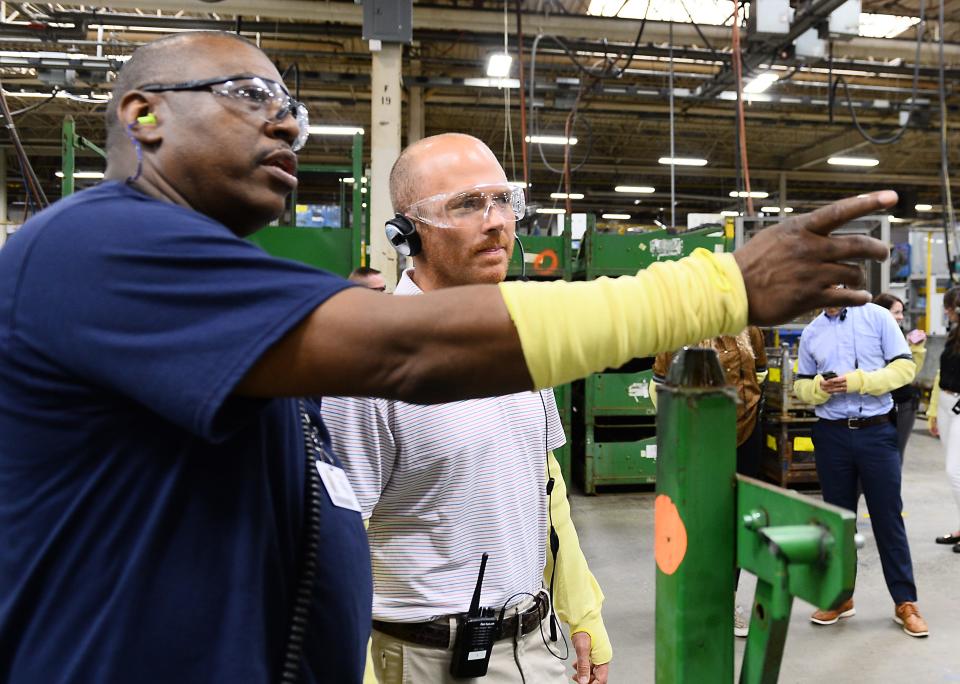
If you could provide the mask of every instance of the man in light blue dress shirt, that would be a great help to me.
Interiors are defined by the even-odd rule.
[[[902,516],[901,473],[894,408],[890,391],[911,381],[917,370],[904,337],[887,310],[872,303],[861,307],[827,308],[803,331],[800,342],[798,377],[794,388],[798,397],[814,406],[819,419],[812,429],[817,468],[824,501],[856,512],[860,483],[868,508],[887,587],[895,603],[894,619],[909,636],[924,637],[930,632],[916,605],[917,596],[908,541]],[[829,625],[855,614],[852,598],[834,610],[819,610],[810,617],[815,624]]]

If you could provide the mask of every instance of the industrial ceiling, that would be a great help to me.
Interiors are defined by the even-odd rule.
[[[513,64],[510,78],[519,79],[517,51],[521,23],[528,134],[563,135],[568,118],[578,143],[570,148],[571,190],[584,196],[572,202],[573,211],[626,212],[642,223],[669,217],[672,178],[678,224],[688,212],[709,213],[746,208],[729,194],[745,187],[737,148],[731,26],[690,22],[699,0],[671,3],[686,14],[673,22],[641,18],[649,0],[612,3],[622,16],[593,16],[590,0],[456,1],[413,2],[413,42],[404,51],[404,88],[423,94],[425,135],[457,130],[481,137],[503,160],[509,176],[522,180],[522,137],[519,87],[499,87],[484,76],[488,56],[504,49],[504,24]],[[960,73],[960,0],[926,2],[924,30],[918,47],[916,22],[893,38],[838,36],[819,45],[823,56],[798,54],[793,36],[759,36],[742,28],[743,81],[767,71],[779,77],[766,92],[745,96],[745,137],[751,190],[770,193],[756,205],[785,204],[800,211],[839,197],[885,187],[904,190],[911,203],[932,205],[920,218],[936,223],[942,200],[940,68],[942,62],[947,124],[960,103],[956,87]],[[370,126],[370,50],[361,36],[362,8],[357,3],[301,0],[146,1],[120,0],[102,6],[76,3],[0,2],[0,75],[12,111],[19,134],[48,195],[59,196],[60,132],[65,115],[76,119],[78,133],[102,145],[102,115],[115,69],[136,46],[172,31],[190,29],[236,30],[260,44],[282,70],[295,64],[300,74],[300,98],[309,105],[312,123]],[[530,200],[541,205],[564,205],[549,195],[562,189],[563,146],[529,146]],[[305,163],[344,163],[350,152],[350,139],[313,135],[300,156]],[[842,3],[836,0],[793,2],[794,18],[815,29]],[[918,18],[921,0],[862,0],[864,13]],[[861,128],[875,139],[891,136],[913,106],[908,128],[893,145],[873,145],[853,126],[850,109],[854,109]],[[879,163],[866,169],[831,166],[827,159],[839,155],[875,158]],[[682,167],[657,163],[671,152],[671,126],[674,156],[707,159],[703,167]],[[24,201],[12,155],[7,162],[9,200]],[[629,195],[613,191],[621,185],[654,187],[653,194]],[[947,159],[956,159],[958,136],[946,127]],[[84,156],[78,168],[103,168],[96,156]],[[939,5],[945,6],[941,45]],[[839,75],[847,85],[833,88]]]

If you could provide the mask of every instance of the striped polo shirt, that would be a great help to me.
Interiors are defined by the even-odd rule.
[[[364,518],[368,519],[374,583],[373,619],[398,622],[417,622],[467,610],[476,581],[482,552],[489,553],[480,605],[498,607],[518,603],[525,597],[518,592],[536,593],[542,586],[547,537],[546,452],[563,445],[565,441],[552,390],[425,406],[384,399],[324,397],[321,409],[336,451],[358,496]],[[398,296],[421,293],[406,270],[395,291]]]

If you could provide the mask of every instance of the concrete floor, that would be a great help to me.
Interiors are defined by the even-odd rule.
[[[857,615],[828,627],[815,626],[808,620],[812,607],[795,599],[780,678],[781,683],[904,683],[960,682],[960,554],[954,554],[949,546],[933,544],[934,537],[956,528],[958,514],[944,474],[941,444],[927,434],[920,420],[906,450],[903,487],[904,515],[910,543],[921,612],[929,624],[931,635],[925,639],[910,638],[892,621],[893,605],[884,583],[876,547],[862,499],[857,528],[866,538],[866,546],[859,553],[858,581],[855,593]],[[610,680],[613,684],[632,684],[654,681],[654,629],[653,492],[625,493],[605,493],[591,498],[578,493],[572,496],[573,515],[586,556],[606,596],[604,617],[615,651]],[[756,580],[744,572],[737,599],[749,612]],[[736,660],[738,672],[745,640],[736,639]]]

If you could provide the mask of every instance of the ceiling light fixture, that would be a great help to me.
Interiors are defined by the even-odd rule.
[[[767,71],[757,76],[743,87],[743,92],[747,94],[754,94],[761,93],[768,89],[779,78],[777,74],[771,71]]]
[[[628,220],[632,217],[630,214],[620,213],[603,213],[600,218],[611,220]]]
[[[651,186],[641,186],[619,185],[614,188],[615,192],[633,194],[651,194],[655,192],[655,188]]]
[[[532,136],[526,136],[525,140],[529,143],[533,143],[553,145],[576,145],[578,141],[577,137],[572,137],[548,135],[534,135]]]
[[[322,135],[351,136],[357,134],[363,135],[365,131],[363,127],[342,125],[312,125],[308,127],[308,132],[312,135]]]
[[[705,159],[701,158],[671,157],[660,157],[657,162],[662,165],[690,166],[699,167],[704,166],[709,162]]]
[[[535,213],[541,214],[558,215],[562,215],[566,213],[565,209],[559,208],[538,208]]]
[[[764,191],[751,191],[748,193],[745,191],[730,191],[729,196],[733,198],[746,198],[748,197],[756,199],[764,199],[769,197],[769,193]]]
[[[104,178],[104,172],[100,171],[76,171],[72,174],[74,179],[100,179]],[[54,175],[58,178],[63,178],[65,174],[61,171],[56,171]]]
[[[512,63],[512,56],[505,53],[494,53],[489,56],[486,69],[486,76],[494,78],[505,78],[509,76]]]
[[[781,209],[777,206],[764,206],[759,210],[765,213],[780,213]],[[794,209],[791,207],[785,207],[781,210],[785,213],[793,213]]]
[[[834,156],[827,159],[827,163],[831,165],[842,166],[865,167],[873,167],[879,165],[879,160],[875,158],[861,157]]]
[[[583,193],[569,193],[555,192],[550,194],[550,199],[562,199],[581,200],[585,197]]]

